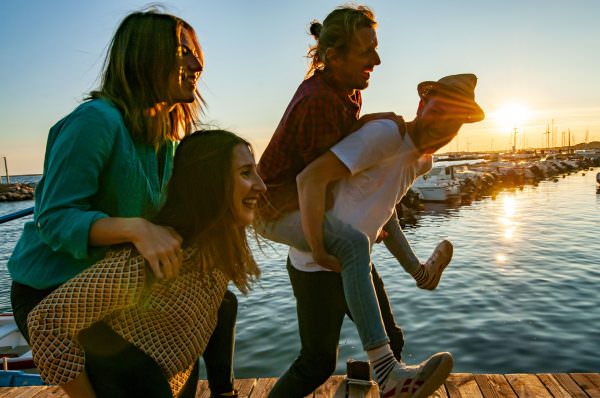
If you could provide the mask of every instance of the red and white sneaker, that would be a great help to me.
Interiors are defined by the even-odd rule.
[[[431,356],[426,360],[417,365],[408,366],[403,363],[392,369],[384,385],[380,387],[380,396],[383,398],[426,398],[438,389],[444,382],[452,370],[453,364],[453,358],[451,354],[447,352],[441,352]]]

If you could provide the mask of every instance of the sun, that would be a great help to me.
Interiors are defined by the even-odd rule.
[[[524,123],[530,118],[530,112],[527,106],[521,103],[516,102],[512,102],[504,105],[491,114],[502,131],[511,131],[515,128],[522,130]]]

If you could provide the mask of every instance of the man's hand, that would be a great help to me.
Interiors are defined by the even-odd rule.
[[[389,236],[389,233],[382,229],[379,233],[375,241],[375,243],[380,243]]]
[[[401,133],[405,130],[405,123],[403,118],[393,112],[380,112],[378,113],[372,113],[363,115],[359,120],[357,120],[353,126],[352,130],[355,131],[362,127],[366,123],[370,121],[381,119],[388,119],[393,121],[397,124],[398,128]]]
[[[340,273],[341,271],[341,266],[338,259],[334,256],[330,254],[323,250],[313,251],[312,256],[316,263],[323,267],[335,272]]]

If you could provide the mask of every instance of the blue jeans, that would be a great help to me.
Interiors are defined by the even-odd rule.
[[[407,273],[412,274],[417,270],[421,263],[419,259],[412,249],[401,228],[396,211],[394,213],[384,226],[383,230],[388,233],[388,237],[384,239],[384,243],[389,251],[399,262]]]
[[[327,213],[324,224],[324,242],[326,250],[340,261],[342,270],[341,274],[344,297],[357,328],[364,350],[373,349],[389,342],[384,326],[371,275],[370,241],[366,235]],[[305,251],[310,251],[302,230],[299,210],[285,215],[276,221],[268,222],[263,222],[257,227],[257,231],[266,238]]]

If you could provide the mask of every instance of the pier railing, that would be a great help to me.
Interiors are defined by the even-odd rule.
[[[25,209],[24,209],[4,215],[0,216],[0,224],[2,224],[12,220],[27,216],[33,214],[34,208],[35,207],[30,207]]]

